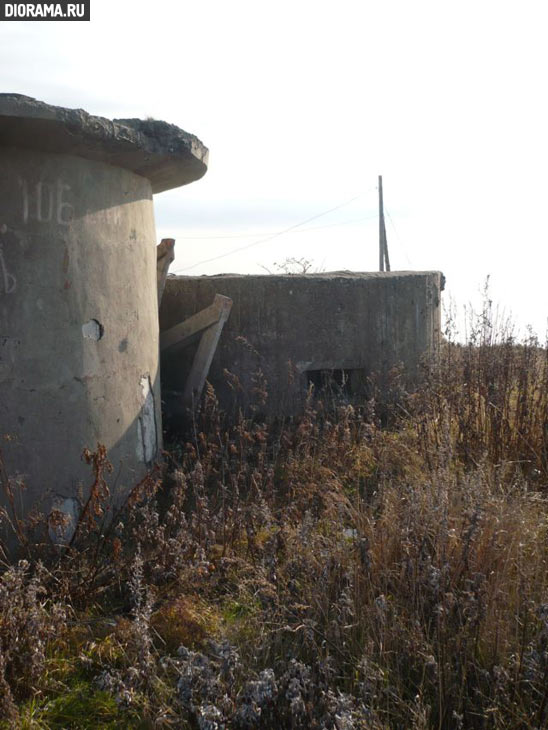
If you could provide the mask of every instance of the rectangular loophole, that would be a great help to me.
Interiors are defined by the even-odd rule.
[[[365,380],[365,371],[362,369],[349,369],[342,368],[338,369],[331,369],[311,370],[305,371],[307,387],[313,386],[316,395],[331,395],[337,397],[348,398],[357,394],[363,387]]]

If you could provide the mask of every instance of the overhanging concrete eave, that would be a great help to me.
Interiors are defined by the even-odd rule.
[[[70,109],[49,105],[24,95],[0,93],[0,145],[73,155],[102,162],[130,170],[150,180],[153,194],[188,184],[201,178],[207,171],[208,151],[198,138],[171,124],[157,120],[119,119],[111,120],[91,115],[80,109]]]

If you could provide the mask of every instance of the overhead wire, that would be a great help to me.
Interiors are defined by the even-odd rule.
[[[317,226],[308,227],[303,229],[290,231],[290,233],[301,233],[352,224],[375,218],[378,218],[378,213],[375,214],[333,223]],[[252,237],[256,237],[257,233],[241,233],[237,234],[218,235],[208,236],[203,235],[193,236],[179,236],[179,240],[206,240],[229,239]],[[278,232],[273,232],[267,235],[278,235]]]
[[[368,190],[340,204],[306,219],[287,228],[270,235],[263,237],[252,242],[223,253],[219,255],[201,261],[186,267],[178,269],[175,273],[178,273],[191,270],[204,264],[210,263],[229,256],[235,253],[249,249],[255,246],[272,240],[293,230],[342,208],[345,207],[369,192]]]
[[[385,211],[395,233],[404,255],[408,262],[411,267],[413,264],[407,253],[407,251],[402,239],[390,213],[385,206]]]

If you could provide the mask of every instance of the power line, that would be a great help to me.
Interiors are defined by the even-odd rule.
[[[292,233],[302,233],[310,231],[319,230],[332,227],[335,227],[352,224],[366,220],[376,219],[378,216],[377,212],[376,214],[361,217],[336,223],[327,224],[320,226],[309,227],[299,230],[292,231]]]
[[[335,223],[326,224],[321,226],[314,226],[298,230],[290,231],[291,234],[300,233],[324,229],[325,228],[342,226],[360,222],[378,217],[377,212],[375,214],[342,221]],[[206,240],[229,239],[233,239],[251,237],[256,237],[257,233],[240,233],[238,234],[217,235],[209,236],[202,235],[194,236],[179,236],[178,240]],[[267,235],[278,235],[278,232],[273,232]]]
[[[246,250],[262,243],[267,242],[287,233],[299,227],[348,205],[366,194],[367,191],[352,198],[341,204],[308,218],[301,222],[293,225],[283,230],[245,245],[241,246],[219,255],[196,263],[190,266],[179,269],[174,273],[178,273],[190,270],[204,264],[213,262],[244,250]]]
[[[397,228],[396,227],[392,217],[389,212],[385,206],[385,211],[394,231],[402,249],[405,257],[410,265],[413,266],[413,264],[408,255],[402,239]]]

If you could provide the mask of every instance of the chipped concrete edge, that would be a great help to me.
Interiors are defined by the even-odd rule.
[[[0,93],[0,144],[21,144],[21,139],[28,148],[51,150],[51,144],[55,144],[55,151],[60,153],[75,154],[92,159],[100,159],[131,170],[149,178],[155,193],[197,180],[205,174],[208,164],[208,149],[197,137],[168,122],[151,119],[110,119],[92,115],[83,110],[54,106],[25,95],[14,93]],[[26,135],[20,124],[25,120],[31,123],[31,128]],[[20,122],[17,128],[8,125],[10,120]]]

